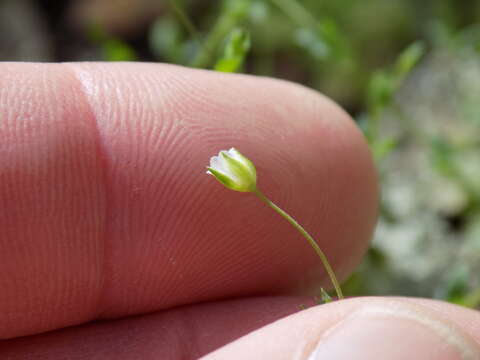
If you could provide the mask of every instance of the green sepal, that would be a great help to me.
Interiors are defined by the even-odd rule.
[[[226,152],[221,152],[220,154],[224,159],[234,174],[235,173],[238,179],[248,179],[253,186],[247,187],[249,188],[242,187],[243,190],[235,189],[238,191],[250,192],[256,190],[256,172],[254,167],[252,163],[248,159],[244,158],[249,164],[247,165],[236,159],[232,157]],[[253,173],[249,171],[248,166]]]
[[[229,177],[218,171],[210,167],[207,167],[208,171],[212,173],[216,179],[220,182],[225,186],[230,189],[236,190],[235,184]]]

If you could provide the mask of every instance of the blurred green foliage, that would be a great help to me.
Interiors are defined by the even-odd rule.
[[[99,45],[104,60],[109,61],[133,61],[138,60],[134,49],[126,43],[120,39],[113,36],[104,31],[101,27],[96,24],[94,24],[90,27],[88,35],[91,41]]]
[[[384,111],[391,107],[395,94],[401,87],[405,79],[413,68],[421,58],[425,51],[425,47],[422,42],[417,41],[409,46],[402,52],[398,56],[392,66],[384,69],[380,69],[373,72],[367,86],[366,93],[366,113],[361,116],[358,121],[364,132],[370,144],[375,159],[379,161],[389,154],[394,148],[396,144],[392,138],[380,139],[378,133],[379,122]]]
[[[235,28],[231,33],[227,40],[223,56],[219,59],[215,65],[214,69],[218,71],[225,72],[234,72],[238,71],[241,67],[246,57],[250,48],[250,38],[249,34],[245,31],[239,28]]]

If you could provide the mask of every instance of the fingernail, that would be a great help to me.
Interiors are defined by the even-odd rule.
[[[389,309],[372,307],[364,309],[354,313],[325,334],[308,360],[323,360],[327,359],[344,360],[367,360],[386,359],[392,360],[419,359],[452,360],[471,360],[480,359],[480,352],[473,339],[448,324],[437,319],[432,319],[415,310],[405,309]]]

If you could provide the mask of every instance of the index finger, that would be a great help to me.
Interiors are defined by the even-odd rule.
[[[183,304],[245,295],[303,292],[323,280],[327,284],[324,271],[314,253],[293,229],[251,196],[226,190],[203,172],[209,158],[220,149],[235,146],[253,160],[257,167],[260,187],[300,221],[317,239],[340,276],[348,274],[364,252],[376,215],[375,177],[369,153],[362,137],[347,115],[330,101],[307,89],[281,81],[187,69],[172,66],[138,64],[77,64],[59,65],[7,64],[1,66],[0,181],[0,226],[4,230],[0,242],[0,337],[14,337],[81,323],[98,318],[109,318],[149,312]]]

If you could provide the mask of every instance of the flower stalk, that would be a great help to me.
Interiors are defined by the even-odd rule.
[[[323,265],[324,266],[337,294],[338,299],[344,299],[343,294],[341,288],[334,272],[324,252],[320,248],[316,242],[310,234],[293,218],[269,199],[261,192],[257,189],[253,192],[258,198],[270,207],[284,218],[304,236],[319,257]]]
[[[343,294],[341,288],[334,272],[328,261],[327,257],[310,234],[293,218],[269,199],[257,188],[256,181],[256,170],[252,162],[241,154],[238,150],[232,148],[227,151],[220,151],[219,155],[215,156],[210,159],[210,166],[207,167],[207,173],[213,176],[226,187],[232,190],[243,192],[252,192],[263,202],[284,218],[304,236],[319,257],[328,274],[339,299],[343,299]]]

